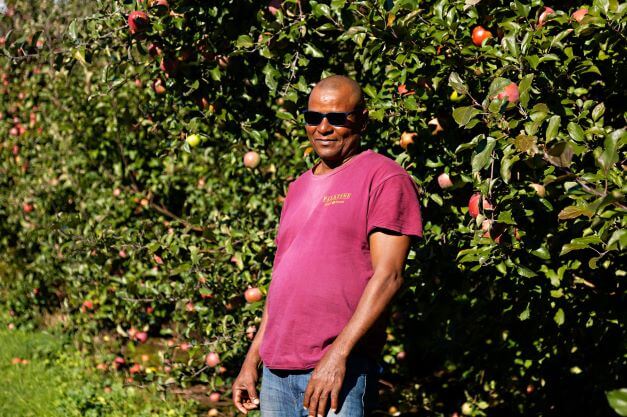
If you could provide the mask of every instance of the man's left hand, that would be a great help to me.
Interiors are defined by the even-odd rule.
[[[338,407],[338,401],[339,395],[346,372],[346,358],[334,352],[331,347],[324,355],[314,370],[310,379],[304,395],[304,408],[309,410],[309,416],[325,416],[329,395],[331,399],[331,410],[335,412]]]

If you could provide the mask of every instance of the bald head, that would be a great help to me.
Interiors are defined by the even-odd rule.
[[[332,92],[341,95],[343,99],[353,108],[362,107],[364,106],[364,97],[361,88],[357,82],[348,77],[340,75],[333,75],[322,80],[317,83],[311,93],[310,100],[315,96],[317,97],[324,96],[328,93]]]

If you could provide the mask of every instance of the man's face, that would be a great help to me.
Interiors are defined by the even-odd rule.
[[[353,155],[359,144],[365,110],[360,110],[349,115],[345,126],[334,126],[330,124],[326,117],[317,125],[306,125],[306,132],[316,154],[325,161],[341,163],[347,157]],[[358,104],[358,99],[346,88],[314,88],[309,99],[308,110],[322,113],[337,112],[349,112],[355,110]]]

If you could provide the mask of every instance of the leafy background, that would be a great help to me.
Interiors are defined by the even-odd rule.
[[[347,74],[363,85],[371,118],[363,144],[394,159],[413,175],[421,191],[425,237],[410,253],[405,287],[393,304],[380,388],[383,410],[424,415],[614,415],[604,393],[625,386],[625,265],[620,260],[627,245],[625,206],[625,124],[626,4],[613,1],[543,3],[539,1],[287,1],[282,2],[170,0],[168,9],[145,1],[17,1],[9,1],[1,19],[0,189],[0,300],[15,324],[26,328],[59,323],[109,368],[117,355],[128,360],[117,372],[128,374],[135,363],[134,381],[151,382],[163,388],[203,386],[226,397],[262,315],[263,301],[248,304],[242,295],[249,286],[266,292],[270,281],[276,229],[286,185],[315,162],[299,114],[314,83],[329,74]],[[132,35],[126,19],[133,10],[145,11],[149,23]],[[476,219],[468,214],[469,198],[479,192],[488,203]],[[494,35],[482,45],[473,45],[470,32],[479,24]],[[518,86],[519,100],[497,99],[499,92],[512,81]],[[250,150],[259,153],[262,163],[254,169],[243,167],[242,156]],[[219,353],[221,366],[208,367],[203,360],[207,352]],[[454,186],[441,189],[437,176],[448,173]],[[203,140],[191,148],[184,138],[197,132]],[[546,5],[554,9],[542,26],[537,22]],[[579,22],[571,14],[582,7],[589,11]],[[147,332],[149,342],[139,343],[137,332]],[[155,92],[155,81],[166,87],[162,95]],[[138,359],[138,353],[150,355],[148,364]],[[412,143],[399,142],[404,132]],[[226,402],[221,412],[234,413]]]

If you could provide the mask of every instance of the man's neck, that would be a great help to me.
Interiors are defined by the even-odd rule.
[[[340,160],[330,161],[322,159],[318,165],[314,169],[314,175],[323,175],[344,164],[351,160],[351,159],[362,151],[362,148],[357,148],[351,152],[347,155],[346,155]]]

